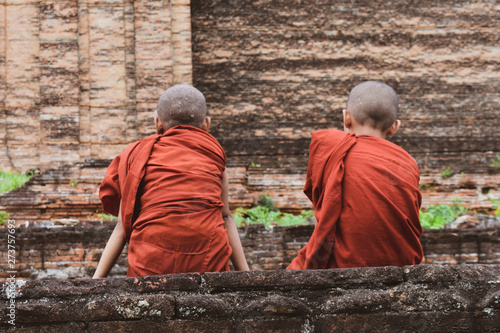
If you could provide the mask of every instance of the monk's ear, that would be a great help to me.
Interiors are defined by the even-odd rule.
[[[160,135],[164,134],[165,130],[165,126],[164,123],[159,117],[155,116],[155,124],[156,130],[158,135]]]
[[[388,137],[392,136],[396,134],[401,124],[401,121],[398,119],[397,119],[390,128],[386,131],[385,136]]]
[[[209,129],[211,124],[211,118],[207,116],[208,117],[205,117],[200,128],[203,130],[207,131],[207,133]]]
[[[352,116],[349,110],[343,109],[343,115],[344,131],[345,131],[349,132],[349,130],[352,126]]]

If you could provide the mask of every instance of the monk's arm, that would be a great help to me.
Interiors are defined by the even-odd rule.
[[[93,278],[105,278],[109,273],[116,262],[124,247],[125,243],[124,232],[122,223],[121,218],[121,207],[118,215],[118,220],[116,225],[109,239],[103,252]]]
[[[222,183],[223,186],[222,191],[222,201],[224,204],[223,213],[223,217],[228,235],[230,245],[232,249],[231,261],[235,269],[241,271],[245,270],[249,270],[249,267],[245,257],[243,249],[235,223],[231,212],[229,208],[228,189],[229,189],[227,172],[225,170],[224,173]]]

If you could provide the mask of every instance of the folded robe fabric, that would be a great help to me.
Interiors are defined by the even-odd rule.
[[[105,211],[114,215],[118,214],[121,199],[122,222],[126,240],[129,244],[129,267],[127,276],[142,276],[160,274],[192,272],[221,271],[229,270],[228,261],[231,251],[222,215],[223,204],[221,198],[223,173],[225,169],[226,158],[222,148],[215,138],[208,133],[195,127],[181,125],[170,129],[164,135],[154,135],[132,144],[110,164],[100,188],[100,197]]]
[[[336,130],[324,130],[313,133],[306,181],[304,192],[314,205],[317,224],[307,245],[303,247],[287,269],[308,269],[383,266],[401,266],[421,263],[423,253],[419,238],[422,232],[418,214],[421,203],[421,195],[418,189],[419,179],[419,171],[416,162],[405,150],[386,140],[368,135],[358,135]]]

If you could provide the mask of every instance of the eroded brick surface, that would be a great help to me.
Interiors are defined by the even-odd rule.
[[[248,168],[247,182],[249,191],[266,191],[278,198],[278,206],[290,209],[300,209],[306,203],[300,191],[306,167],[309,141],[312,131],[328,128],[341,128],[341,111],[345,106],[347,94],[354,85],[368,79],[382,80],[393,86],[400,97],[401,130],[391,141],[400,145],[415,157],[422,172],[423,205],[448,202],[459,196],[462,202],[474,207],[488,207],[491,203],[486,196],[499,196],[498,169],[491,165],[500,148],[498,97],[499,83],[491,80],[498,77],[498,60],[493,60],[499,38],[494,25],[500,20],[492,2],[422,1],[410,5],[403,1],[387,1],[383,3],[363,1],[255,1],[192,1],[194,83],[206,93],[213,119],[215,136],[221,140],[232,164],[244,166],[261,164],[261,168]],[[439,173],[448,166],[456,176],[441,179]]]

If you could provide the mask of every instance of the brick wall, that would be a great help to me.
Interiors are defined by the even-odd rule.
[[[113,158],[130,142],[150,134],[153,128],[151,118],[159,96],[165,88],[175,83],[191,83],[191,45],[189,1],[175,0],[111,0],[107,1],[47,0],[2,0],[0,4],[0,94],[2,115],[0,130],[0,167],[19,169],[40,168],[45,169],[82,162],[86,159]]]
[[[3,283],[0,298],[0,325],[4,329],[9,328],[9,297],[15,297],[15,319],[16,329],[23,332],[49,331],[54,332],[135,332],[139,331],[196,332],[405,332],[496,332],[500,330],[500,265],[461,265],[457,266],[422,265],[411,267],[360,268],[335,270],[235,272],[196,274],[180,274],[139,278],[128,278],[89,280],[18,281],[14,284]]]
[[[307,204],[300,190],[303,185],[311,132],[327,128],[341,128],[341,116],[348,93],[356,84],[369,79],[382,80],[393,86],[400,98],[401,130],[392,140],[415,156],[422,173],[424,204],[449,202],[458,197],[471,207],[491,207],[488,196],[500,197],[499,168],[491,166],[495,156],[500,150],[500,115],[499,104],[500,76],[497,46],[500,40],[497,30],[500,14],[492,1],[421,1],[409,3],[405,1],[338,1],[312,0],[270,1],[192,0],[193,40],[193,82],[206,93],[213,119],[215,136],[219,138],[230,157],[229,163],[246,171],[246,178],[240,194],[242,202],[247,192],[268,191],[276,197],[279,207],[301,209]],[[441,179],[440,172],[449,166],[455,176]]]
[[[23,279],[67,279],[92,277],[100,257],[113,228],[111,224],[104,225],[92,222],[83,226],[43,228],[33,227],[16,229],[16,243],[17,277]],[[500,228],[488,228],[486,229],[460,230],[453,229],[437,230],[426,230],[421,240],[424,250],[425,258],[423,264],[500,264]],[[239,227],[239,233],[250,268],[254,270],[270,270],[285,269],[298,252],[308,242],[314,226],[282,227],[266,229],[261,225]],[[128,266],[126,248],[110,273],[111,277],[124,277]],[[3,228],[0,232],[1,239],[7,239],[7,229]],[[0,280],[5,280],[9,275],[5,271],[0,273]],[[2,262],[7,263],[7,253],[5,250],[2,254]]]
[[[421,168],[424,204],[449,202],[458,197],[471,208],[491,209],[490,196],[500,198],[500,168],[492,166],[500,146],[498,91],[500,87],[497,53],[499,12],[492,1],[420,1],[409,6],[406,1],[270,1],[106,0],[0,0],[0,167],[4,169],[40,169],[42,173],[17,192],[0,195],[0,210],[7,210],[20,225],[26,221],[46,221],[61,218],[91,219],[101,210],[97,197],[97,188],[111,159],[129,143],[153,132],[151,113],[161,92],[172,83],[192,83],[206,94],[214,125],[212,131],[227,152],[230,181],[231,208],[251,205],[260,192],[270,193],[281,209],[295,212],[311,206],[302,192],[307,164],[309,137],[314,130],[341,126],[340,113],[349,90],[356,84],[367,79],[383,80],[394,86],[400,96],[402,129],[392,140],[412,153]],[[442,178],[439,173],[448,166],[454,174],[451,178]]]
[[[0,196],[0,210],[5,210],[18,222],[55,219],[65,217],[88,218],[101,210],[97,196],[98,186],[111,159],[119,153],[131,142],[153,133],[153,113],[159,96],[170,84],[192,83],[191,28],[189,0],[109,0],[105,1],[49,0],[0,0],[0,168],[25,171],[31,168],[41,170],[41,174],[19,191]]]

